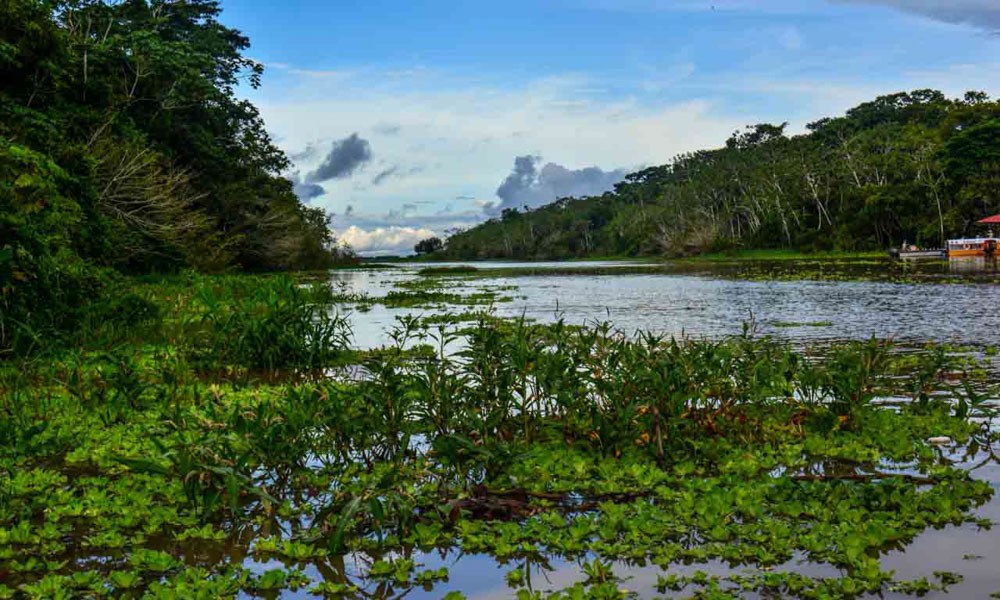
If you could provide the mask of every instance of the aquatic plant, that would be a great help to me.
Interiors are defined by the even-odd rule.
[[[0,560],[4,595],[147,595],[154,598],[275,594],[305,588],[330,597],[394,596],[416,586],[452,596],[455,569],[420,568],[426,557],[480,553],[506,565],[512,596],[630,598],[627,570],[640,563],[662,570],[659,588],[695,596],[851,597],[890,591],[915,594],[959,585],[954,574],[900,582],[879,566],[878,555],[906,545],[928,528],[956,524],[989,527],[974,509],[994,493],[960,464],[995,460],[992,432],[982,421],[996,392],[976,365],[950,347],[901,352],[880,339],[834,345],[807,354],[753,331],[723,339],[676,339],[643,332],[629,336],[608,324],[539,323],[481,312],[453,324],[408,316],[399,318],[385,347],[361,353],[342,347],[315,352],[287,343],[288,357],[256,352],[244,342],[221,339],[222,332],[270,331],[285,306],[331,310],[339,295],[314,281],[183,275],[178,280],[136,283],[141,295],[161,304],[160,318],[138,326],[108,349],[75,348],[44,359],[0,366]],[[556,590],[531,575],[559,560],[579,571],[577,582]],[[257,366],[277,371],[332,367],[324,378],[250,376]],[[795,570],[801,559],[831,568],[839,575],[809,578]],[[244,308],[258,324],[216,326]],[[671,569],[681,563],[704,565],[703,572],[680,576]],[[713,561],[741,567],[738,573],[714,573]],[[887,396],[909,400],[889,407],[876,401]],[[945,435],[954,448],[926,443]],[[242,563],[268,561],[253,573]]]
[[[235,296],[219,298],[213,285],[202,285],[195,292],[205,310],[192,319],[192,332],[188,348],[192,360],[261,369],[287,368],[315,368],[327,364],[350,346],[350,324],[345,317],[334,312],[330,305],[334,295],[327,284],[316,283],[304,288],[287,276],[264,281],[247,297]]]
[[[458,265],[454,266],[426,267],[417,271],[417,275],[426,276],[455,275],[474,273],[480,271],[477,267],[470,265]]]

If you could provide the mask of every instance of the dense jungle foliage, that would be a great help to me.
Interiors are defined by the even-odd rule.
[[[790,136],[785,133],[787,125],[760,124],[734,134],[722,148],[680,155],[668,164],[632,173],[612,191],[598,197],[566,198],[533,210],[506,209],[500,217],[450,237],[441,256],[453,258],[541,258],[688,253],[739,248],[790,248],[807,251],[884,249],[906,242],[939,248],[947,237],[977,233],[976,220],[1000,211],[1000,103],[979,92],[969,92],[961,99],[952,101],[936,90],[921,90],[880,97],[849,110],[844,117],[822,119],[807,126],[808,133]]]
[[[192,268],[209,271],[228,269],[261,270],[327,267],[333,260],[333,236],[322,209],[304,207],[293,193],[291,182],[280,175],[290,163],[270,139],[254,105],[235,96],[237,85],[259,86],[263,67],[244,55],[249,39],[217,21],[221,9],[214,0],[132,0],[112,3],[88,0],[1,0],[0,5],[0,354],[31,345],[48,332],[73,330],[89,317],[78,310],[86,301],[113,295],[116,274]]]

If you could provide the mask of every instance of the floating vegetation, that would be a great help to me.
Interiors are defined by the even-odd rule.
[[[771,322],[771,326],[779,328],[811,327],[828,327],[833,325],[832,321],[824,320],[826,321],[802,322],[776,321]]]
[[[481,269],[470,274],[477,278],[503,278],[545,276],[595,276],[612,275],[663,274],[667,272],[663,263],[646,263],[640,264],[624,263],[620,265],[576,266],[553,267],[549,266],[532,266],[528,264],[524,266]]]
[[[620,264],[543,266],[526,263],[522,266],[489,268],[467,271],[465,267],[435,267],[422,269],[417,273],[436,277],[503,278],[553,276],[600,276],[645,274],[654,275],[697,275],[710,277],[756,281],[825,281],[830,282],[867,281],[916,284],[1000,283],[1000,271],[994,263],[968,267],[944,261],[928,261],[909,263],[891,260],[882,253],[823,253],[813,254],[770,252],[756,252],[732,255],[721,254],[692,258],[640,263],[624,261]]]
[[[470,265],[458,265],[454,266],[428,267],[418,270],[417,274],[422,276],[457,275],[475,273],[479,271],[477,267]]]
[[[840,257],[832,256],[814,256],[793,254],[785,257],[778,256],[756,259],[745,257],[727,257],[723,255],[710,258],[684,259],[668,262],[667,272],[675,274],[687,274],[757,281],[868,281],[917,284],[995,283],[1000,282],[1000,276],[995,265],[985,265],[981,268],[964,269],[946,261],[927,261],[911,264],[880,257],[865,255]]]
[[[362,261],[355,264],[350,264],[340,265],[336,267],[336,270],[386,270],[399,269],[401,266],[388,263],[383,263]]]
[[[990,447],[988,395],[982,386],[953,385],[947,374],[970,365],[945,351],[898,355],[878,339],[836,346],[819,357],[798,354],[776,340],[745,334],[718,341],[623,335],[607,325],[583,327],[503,319],[479,311],[399,320],[388,346],[361,354],[348,349],[342,323],[307,307],[332,307],[339,295],[319,283],[304,287],[284,278],[198,278],[186,295],[171,285],[143,283],[136,294],[155,303],[166,292],[156,335],[102,351],[78,351],[0,369],[0,564],[2,596],[270,596],[298,590],[335,597],[391,597],[418,587],[442,597],[461,597],[453,576],[461,561],[444,569],[432,554],[479,555],[509,566],[501,583],[518,597],[623,598],[635,595],[625,574],[637,564],[660,570],[655,589],[688,596],[768,594],[790,597],[850,597],[887,592],[917,594],[958,584],[960,574],[930,573],[916,581],[899,581],[879,564],[878,555],[909,543],[926,528],[962,524],[989,527],[974,511],[994,490],[957,466],[942,462],[928,439],[946,435],[956,447]],[[335,377],[203,379],[200,372],[280,367],[287,371],[336,368]],[[530,575],[553,560],[579,564],[579,580],[564,586],[541,584]],[[830,568],[827,576],[807,577],[795,568],[803,560]],[[883,407],[875,400],[887,396],[912,398],[900,407]],[[299,346],[281,341],[285,322],[302,338]],[[677,574],[678,564],[705,564],[705,571]],[[740,569],[727,574],[709,568],[718,561]]]
[[[474,323],[484,319],[493,318],[492,314],[485,311],[479,311],[475,312],[448,313],[420,316],[420,323],[428,326],[433,325],[453,325],[461,323]]]
[[[803,252],[792,250],[760,249],[758,250],[737,250],[729,252],[708,253],[684,260],[691,262],[717,261],[726,262],[732,262],[739,261],[744,262],[777,261],[783,260],[804,261],[880,261],[886,259],[886,253],[882,251],[854,252],[831,251],[811,252]]]
[[[422,290],[394,290],[389,292],[384,296],[370,299],[369,302],[382,304],[387,307],[398,308],[404,308],[423,307],[435,305],[466,305],[489,304],[496,302],[507,302],[513,299],[508,296],[502,297],[492,291],[485,291],[466,294],[461,294],[441,291],[436,289],[424,289]]]

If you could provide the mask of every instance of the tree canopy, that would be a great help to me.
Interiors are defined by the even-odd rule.
[[[977,91],[953,100],[932,89],[881,96],[849,110],[844,116],[819,120],[808,125],[804,135],[788,135],[787,124],[759,124],[735,133],[721,148],[682,154],[668,163],[629,174],[613,191],[597,197],[565,198],[532,211],[513,211],[449,238],[442,255],[463,258],[555,258],[594,255],[629,255],[694,252],[735,248],[791,248],[803,250],[861,250],[891,247],[906,241],[936,248],[948,237],[975,233],[975,220],[1000,211],[1000,103]]]
[[[334,258],[334,238],[323,210],[302,205],[283,173],[290,166],[285,154],[273,144],[254,105],[236,95],[237,85],[259,86],[263,67],[245,55],[250,40],[219,22],[220,8],[216,0],[127,0],[113,3],[96,0],[0,0],[0,315],[9,325],[0,329],[0,350],[11,320],[21,323],[60,320],[71,312],[64,309],[94,295],[90,285],[109,272],[167,271],[182,268],[263,270],[326,267]]]
[[[414,251],[418,254],[426,254],[435,252],[441,250],[444,245],[442,240],[437,237],[430,237],[432,238],[427,238],[420,241],[414,246]]]

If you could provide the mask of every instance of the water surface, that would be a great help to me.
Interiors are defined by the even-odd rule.
[[[746,280],[714,275],[710,267],[697,274],[666,273],[652,267],[649,273],[636,272],[637,263],[579,262],[571,263],[530,263],[532,270],[553,269],[553,274],[442,277],[444,291],[466,293],[492,289],[514,298],[490,307],[498,316],[523,316],[545,322],[561,318],[576,325],[607,321],[627,333],[646,329],[668,335],[718,337],[740,333],[745,323],[753,322],[761,332],[801,345],[875,336],[913,344],[936,342],[983,348],[1000,345],[1000,286],[986,283],[896,283],[884,281]],[[945,592],[931,592],[926,598],[983,598],[1000,589],[1000,536],[965,525],[927,530],[903,549],[888,551],[882,557],[883,568],[895,570],[898,581],[920,577],[935,571],[955,571],[965,579]],[[471,598],[507,598],[513,595],[503,576],[518,563],[501,564],[488,556],[417,552],[415,556],[426,568],[449,567],[450,579],[428,591],[416,587],[405,593],[408,598],[438,598],[449,590],[460,590]],[[354,312],[351,317],[358,346],[372,347],[388,342],[385,332],[399,315],[456,312],[470,307],[386,308],[377,304],[366,312]],[[426,264],[402,264],[399,269],[333,272],[334,281],[348,290],[378,296],[421,277],[416,272]],[[583,577],[578,563],[554,558],[548,565],[532,567],[533,589],[554,590],[568,587]],[[660,568],[615,564],[615,572],[626,579],[621,586],[637,591],[642,598],[658,596],[654,588]],[[964,464],[970,469],[979,460],[987,461],[974,471],[974,476],[1000,488],[1000,464],[982,454]],[[830,566],[794,561],[777,568],[817,576],[838,576],[838,571]],[[670,572],[687,573],[700,569],[723,577],[736,571],[721,563],[672,567]],[[521,263],[452,263],[434,266],[474,266],[483,271],[525,266]],[[1000,521],[1000,499],[997,495],[978,510],[978,515]],[[943,458],[958,459],[962,449],[943,449]],[[931,271],[956,272],[946,266],[932,265]],[[570,270],[589,268],[591,272],[575,275]],[[633,267],[615,275],[614,267]],[[882,597],[901,598],[910,596],[889,593]],[[344,569],[351,572],[349,558]]]
[[[565,270],[592,267],[626,266],[630,263],[580,262],[572,263],[531,263],[533,269],[559,268],[561,274],[500,277],[443,277],[446,291],[474,291],[479,288],[517,288],[500,292],[513,297],[513,301],[497,303],[493,308],[499,316],[524,316],[546,322],[561,318],[574,325],[608,321],[623,331],[649,330],[664,334],[716,337],[740,333],[745,322],[755,321],[760,332],[796,341],[856,339],[872,336],[921,343],[929,341],[976,346],[1000,346],[1000,285],[976,283],[942,285],[869,281],[753,281],[698,275],[682,275],[659,272],[588,275],[565,274]],[[351,290],[377,296],[418,277],[417,270],[427,265],[403,265],[398,270],[338,271],[333,274],[334,281]],[[368,313],[353,312],[351,319],[358,345],[366,348],[386,343],[384,332],[399,315],[455,312],[455,308],[390,309],[375,305]],[[453,263],[449,266],[468,264],[483,270],[505,268],[517,263]]]

